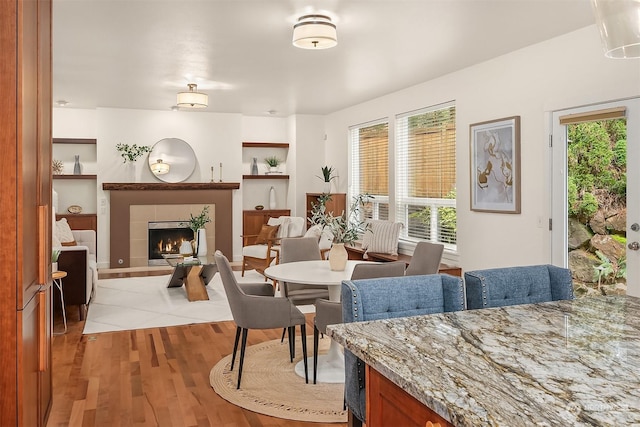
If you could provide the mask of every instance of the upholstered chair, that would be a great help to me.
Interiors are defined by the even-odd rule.
[[[416,245],[410,262],[405,272],[405,275],[421,275],[434,274],[438,273],[444,249],[444,245],[425,241],[421,241]]]
[[[572,280],[570,270],[552,265],[532,265],[471,271],[465,272],[466,300],[468,309],[474,309],[545,302],[549,301],[574,299]]]
[[[342,306],[341,302],[333,302],[323,299],[317,299],[315,303],[314,334],[314,347],[313,354],[314,358],[313,377],[314,384],[316,384],[319,337],[320,333],[325,334],[327,325],[342,323]],[[385,277],[398,277],[404,275],[405,267],[405,262],[397,261],[399,262],[377,263],[363,262],[355,266],[351,276],[351,280]]]
[[[343,281],[341,294],[344,323],[396,318],[464,310],[464,289],[462,278],[441,274],[432,275],[393,277]],[[365,421],[365,370],[364,363],[345,348],[345,397],[347,406],[350,412],[350,417],[354,425],[360,425]]]
[[[243,277],[245,270],[256,269],[260,274],[264,274],[264,270],[273,263],[278,264],[280,249],[279,243],[282,238],[297,237],[303,236],[305,232],[306,220],[302,217],[281,216],[276,218],[270,218],[266,224],[258,235],[243,235],[243,244],[242,253],[243,257],[242,270]]]
[[[242,339],[238,372],[237,388],[240,388],[248,329],[263,329],[286,328],[289,334],[289,343],[290,361],[293,362],[294,352],[295,327],[300,325],[306,382],[308,383],[307,364],[306,329],[305,324],[306,320],[304,314],[286,298],[273,297],[273,289],[270,285],[258,284],[239,286],[227,258],[220,251],[216,251],[214,256],[224,287],[234,321],[237,326],[231,365],[233,371],[240,334]],[[271,288],[269,292],[264,286]]]

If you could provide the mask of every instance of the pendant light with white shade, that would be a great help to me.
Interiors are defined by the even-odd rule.
[[[192,108],[204,108],[208,106],[208,95],[204,93],[197,92],[197,84],[191,83],[187,85],[190,91],[186,92],[181,92],[177,94],[177,104],[179,107]]]
[[[300,17],[293,28],[293,38],[292,42],[294,46],[305,49],[325,49],[333,47],[337,45],[337,35],[336,26],[329,16],[318,14],[308,14]]]

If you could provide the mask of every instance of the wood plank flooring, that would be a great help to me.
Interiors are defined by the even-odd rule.
[[[141,426],[302,427],[343,427],[347,424],[326,424],[299,422],[270,417],[242,409],[220,398],[211,388],[208,378],[211,368],[223,357],[232,352],[236,325],[232,322],[222,322],[88,335],[82,336],[84,321],[80,321],[76,310],[70,309],[68,313],[69,327],[67,334],[55,336],[53,340],[53,404],[47,427],[70,426]],[[249,345],[280,338],[281,330],[251,330],[248,337]],[[55,318],[55,332],[63,328],[61,316]],[[312,315],[307,315],[307,331],[313,331]]]

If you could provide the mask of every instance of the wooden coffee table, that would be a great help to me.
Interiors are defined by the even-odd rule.
[[[163,256],[167,263],[175,268],[167,285],[168,288],[185,286],[187,297],[190,302],[196,301],[209,300],[206,287],[217,271],[217,267],[213,258],[205,257],[186,257]]]

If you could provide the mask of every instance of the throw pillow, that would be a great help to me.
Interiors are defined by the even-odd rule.
[[[273,226],[267,225],[263,225],[259,234],[256,238],[255,244],[267,244],[267,242],[275,238],[277,233],[280,226],[278,225]]]
[[[55,230],[52,236],[52,247],[58,247],[62,246],[60,241],[55,232]]]
[[[274,237],[280,238],[284,238],[289,236],[288,232],[290,223],[289,217],[281,216],[282,217],[269,218],[267,225],[274,226],[279,226],[277,233]]]
[[[63,218],[56,222],[56,235],[62,246],[74,246],[77,244],[74,237],[66,218]]]
[[[308,229],[304,235],[305,238],[312,237],[316,238],[316,240],[319,240],[322,234],[322,226],[320,225],[314,225]]]
[[[370,232],[365,232],[365,236],[370,233],[366,248],[365,248],[363,242],[363,248],[368,252],[382,253],[397,256],[398,254],[398,244],[400,231],[403,227],[403,223],[396,223],[388,221],[371,221]]]

